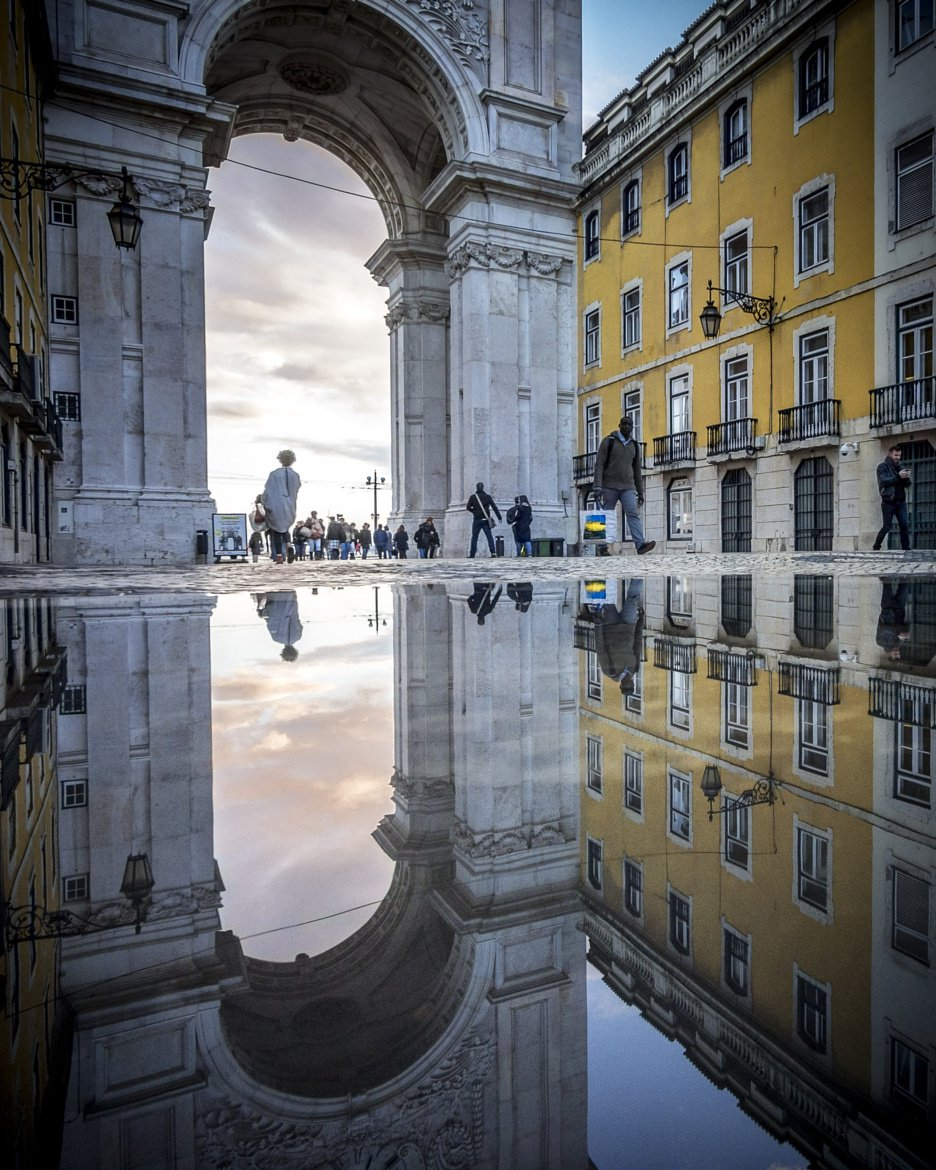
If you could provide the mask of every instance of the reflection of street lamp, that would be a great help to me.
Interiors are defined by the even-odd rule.
[[[379,633],[380,628],[387,625],[386,619],[380,619],[379,608],[379,587],[374,585],[374,614],[368,617],[368,626],[373,629],[375,633]]]
[[[713,808],[714,802],[719,799],[723,787],[718,766],[710,763],[705,766],[701,783],[701,790],[708,802],[708,818],[711,822],[716,814],[722,814],[762,804],[772,805],[775,801],[778,784],[771,772],[766,778],[758,779],[754,785],[729,802],[721,805],[717,810]]]
[[[84,917],[68,910],[51,910],[35,905],[16,907],[4,906],[4,929],[6,950],[21,942],[88,934],[119,928],[133,923],[137,935],[146,917],[154,882],[150,861],[146,853],[128,855],[120,890],[128,902],[128,906],[102,908],[96,916]]]
[[[375,469],[372,476],[368,476],[366,480],[366,487],[373,488],[374,503],[372,516],[373,520],[373,528],[376,532],[378,518],[377,499],[377,495],[378,487],[385,484],[385,477],[378,477]]]
[[[720,330],[722,315],[712,299],[713,292],[719,293],[739,305],[743,311],[750,314],[761,324],[768,324],[771,332],[775,323],[774,312],[776,305],[773,297],[763,298],[739,291],[715,287],[708,281],[708,300],[700,315],[700,321],[705,339],[710,340],[717,338]]]
[[[0,158],[0,197],[16,200],[23,198],[33,190],[52,191],[75,179],[85,177],[106,181],[115,177],[104,171],[72,167],[66,164],[25,163],[15,158]],[[126,166],[122,166],[122,185],[120,195],[107,214],[116,247],[134,250],[138,241],[143,221],[138,209],[130,197],[130,178]]]

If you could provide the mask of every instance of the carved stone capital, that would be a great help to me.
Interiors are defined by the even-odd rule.
[[[149,206],[164,209],[175,209],[184,214],[202,211],[210,206],[210,192],[199,188],[189,188],[180,184],[156,181],[140,176],[131,176],[130,184],[138,202],[142,207]],[[122,189],[122,180],[116,176],[90,174],[76,176],[74,181],[92,194],[101,197],[116,197]]]
[[[406,4],[416,9],[425,22],[447,42],[460,62],[471,68],[483,80],[490,55],[487,25],[485,19],[474,12],[474,0],[405,0]]]
[[[405,798],[450,796],[455,787],[451,781],[437,778],[433,779],[411,778],[403,775],[398,769],[394,768],[390,782],[395,791]]]

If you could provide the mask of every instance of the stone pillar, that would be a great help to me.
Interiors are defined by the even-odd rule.
[[[403,522],[412,536],[416,526],[431,514],[444,542],[444,514],[449,495],[448,452],[449,448],[447,346],[449,309],[448,282],[443,270],[444,242],[433,238],[411,238],[385,242],[367,264],[376,281],[389,288],[387,321],[391,345],[392,487],[392,516],[383,518],[393,529]]]

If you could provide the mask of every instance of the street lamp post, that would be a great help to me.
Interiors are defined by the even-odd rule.
[[[373,510],[372,515],[374,532],[376,531],[378,518],[377,497],[378,487],[385,484],[385,477],[378,477],[376,470],[374,470],[373,474],[367,477],[365,486],[373,489]]]
[[[718,293],[734,301],[743,311],[752,315],[757,322],[768,325],[771,333],[774,327],[776,303],[773,297],[761,298],[748,293],[713,286],[711,281],[708,281],[708,300],[700,314],[700,321],[705,339],[712,340],[718,337],[722,319],[722,315],[713,300],[713,293]]]
[[[78,178],[91,178],[113,190],[112,181],[118,177],[102,170],[75,168],[65,164],[26,163],[16,158],[0,158],[0,197],[13,200],[22,199],[34,190],[51,191]],[[107,214],[116,247],[131,250],[137,246],[143,221],[137,206],[133,203],[130,193],[131,178],[126,167],[122,166],[120,181],[120,194]]]

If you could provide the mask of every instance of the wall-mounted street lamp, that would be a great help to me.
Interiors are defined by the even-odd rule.
[[[709,280],[708,285],[708,300],[700,315],[700,321],[705,339],[712,340],[718,337],[722,319],[722,315],[713,300],[713,293],[718,293],[738,304],[744,312],[751,314],[760,324],[767,324],[772,332],[775,322],[774,313],[777,305],[773,297],[763,298],[747,293],[716,287]]]
[[[105,182],[117,176],[99,170],[74,168],[65,164],[25,163],[18,159],[0,158],[0,197],[16,200],[22,199],[33,190],[52,191],[76,178],[89,177]],[[121,190],[117,200],[107,214],[116,247],[133,250],[138,242],[143,221],[138,208],[132,201],[130,194],[130,176],[124,165],[121,176]]]
[[[775,802],[778,783],[771,773],[766,778],[760,779],[750,788],[741,793],[739,797],[732,799],[730,803],[722,804],[717,810],[713,806],[720,796],[723,787],[718,766],[714,764],[707,764],[704,770],[701,785],[702,792],[708,802],[708,820],[712,821],[715,815],[763,804],[771,805]]]
[[[49,910],[44,907],[34,905],[4,907],[4,934],[7,951],[22,942],[96,933],[133,924],[137,935],[140,931],[148,910],[154,882],[150,861],[146,853],[128,855],[120,891],[127,900],[126,906],[116,908],[108,907],[97,915],[85,917],[68,910]]]

